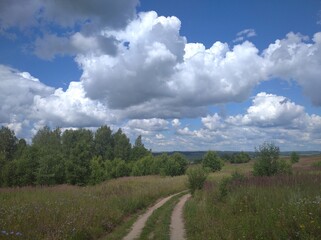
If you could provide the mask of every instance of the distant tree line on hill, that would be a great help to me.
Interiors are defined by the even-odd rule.
[[[164,154],[154,157],[151,152],[144,147],[141,136],[138,136],[133,146],[132,146],[128,137],[119,128],[117,132],[112,132],[109,126],[101,126],[95,133],[87,129],[67,130],[63,132],[58,128],[52,130],[48,127],[44,127],[37,132],[32,139],[32,143],[28,145],[25,139],[18,139],[15,135],[14,131],[2,126],[0,130],[0,186],[50,185],[67,183],[77,185],[95,184],[108,179],[126,176],[138,176],[156,174],[170,176],[183,175],[185,172],[188,162],[183,155],[177,153],[170,156]]]

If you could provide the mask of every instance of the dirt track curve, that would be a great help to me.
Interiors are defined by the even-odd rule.
[[[132,240],[137,239],[140,235],[144,227],[146,222],[150,216],[151,216],[154,211],[166,203],[168,200],[177,195],[181,193],[176,193],[160,200],[154,205],[148,209],[145,213],[138,217],[138,218],[134,224],[133,225],[131,231],[122,239],[125,240]]]

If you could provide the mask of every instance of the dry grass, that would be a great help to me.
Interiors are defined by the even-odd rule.
[[[184,176],[180,177],[168,177],[149,176],[145,177],[131,177],[108,181],[96,186],[84,187],[80,187],[65,185],[50,187],[27,187],[11,189],[0,189],[0,239],[34,239],[95,239],[112,231],[117,226],[123,222],[125,218],[141,209],[145,208],[159,198],[166,195],[181,191],[186,188],[186,179]]]
[[[296,164],[294,174],[289,176],[257,177],[250,176],[250,165],[246,166],[239,166],[238,172],[244,171],[248,175],[244,180],[232,182],[226,186],[226,195],[222,198],[220,190],[220,181],[234,171],[231,166],[227,166],[220,174],[214,173],[209,181],[204,185],[204,190],[199,192],[186,205],[185,211],[188,239],[318,239],[321,234],[321,169],[311,168],[314,163],[320,161],[320,156],[313,156],[309,157],[301,157],[300,162]]]

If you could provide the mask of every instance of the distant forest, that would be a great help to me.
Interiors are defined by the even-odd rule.
[[[150,150],[147,150],[142,142],[142,137],[138,136],[133,146],[132,146],[128,137],[119,128],[117,132],[112,132],[109,126],[101,126],[95,133],[87,129],[67,130],[63,132],[58,128],[52,130],[48,127],[44,127],[37,132],[32,139],[31,144],[27,144],[26,139],[18,139],[13,131],[6,127],[2,126],[0,130],[0,186],[7,186],[5,187],[32,185],[51,185],[69,183],[67,184],[80,185],[95,184],[108,179],[126,176],[159,175],[174,176],[184,174],[188,164],[188,162],[184,156],[178,153],[170,155],[164,154],[153,156]]]

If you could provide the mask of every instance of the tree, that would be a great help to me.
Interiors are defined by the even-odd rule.
[[[291,159],[291,163],[295,163],[299,162],[300,157],[296,152],[292,152],[290,158]]]
[[[254,175],[259,176],[270,176],[275,175],[279,173],[288,173],[291,171],[290,166],[284,161],[286,160],[281,160],[279,159],[280,151],[279,147],[272,143],[269,143],[265,142],[256,149],[256,162],[254,163],[253,170]]]
[[[174,161],[178,163],[179,167],[177,174],[177,175],[181,175],[185,174],[185,173],[188,163],[187,159],[181,154],[179,153],[174,153],[171,157]]]
[[[145,156],[149,155],[150,152],[147,150],[142,142],[142,138],[140,134],[135,141],[135,143],[132,149],[131,154],[131,160],[134,161],[138,160],[144,157]]]
[[[4,154],[5,161],[8,161],[13,160],[14,155],[16,150],[17,144],[18,139],[17,139],[13,130],[11,130],[7,127],[2,126],[0,130],[0,152],[3,156]]]
[[[112,134],[112,130],[108,126],[104,125],[97,129],[96,133],[95,134],[94,144],[95,146],[95,155],[100,156],[104,159],[102,160],[113,160],[114,158],[113,150],[114,146],[114,143]]]
[[[60,184],[65,182],[64,160],[62,154],[61,134],[61,130],[58,128],[52,131],[48,126],[45,126],[36,133],[32,140],[32,148],[37,149],[38,153],[37,157],[39,164],[37,171],[37,183],[41,185],[47,185]]]
[[[104,169],[103,160],[101,156],[96,156],[92,158],[90,162],[90,172],[91,170],[90,179],[90,183],[94,185],[95,184],[99,183],[105,180],[105,173]]]
[[[177,162],[172,158],[167,158],[169,159],[165,162],[163,168],[162,166],[161,174],[167,176],[175,176],[180,175],[180,166],[178,162]]]
[[[20,157],[15,160],[16,162],[16,179],[17,177],[16,185],[23,186],[29,185],[33,185],[37,184],[37,174],[39,167],[39,150],[36,148],[31,146],[27,146],[23,153]]]
[[[93,134],[90,130],[82,129],[76,130],[67,130],[63,133],[62,138],[64,159],[66,159],[66,179],[68,183],[73,184],[83,185],[88,183],[90,176],[90,161],[93,157],[94,148],[93,139]]]
[[[131,146],[129,138],[124,134],[120,128],[119,128],[117,132],[113,135],[114,143],[114,158],[119,158],[126,161],[129,161],[131,149]]]
[[[209,168],[212,172],[219,171],[222,169],[224,163],[223,162],[219,157],[216,152],[210,151],[208,151],[205,155],[203,159],[202,164],[204,168]]]

